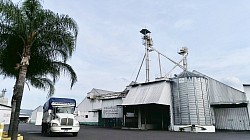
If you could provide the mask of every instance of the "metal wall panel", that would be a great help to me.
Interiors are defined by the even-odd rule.
[[[215,121],[215,125],[216,129],[236,130],[250,130],[250,124],[247,112],[247,107],[240,107],[238,108],[213,108],[214,112]]]

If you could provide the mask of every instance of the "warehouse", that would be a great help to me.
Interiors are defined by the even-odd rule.
[[[122,92],[116,92],[94,89],[88,93],[86,98],[80,103],[77,109],[79,113],[77,119],[83,124],[99,125],[107,127],[117,127],[125,129],[157,129],[177,131],[186,131],[207,132],[215,132],[215,129],[236,130],[250,130],[249,113],[249,105],[250,85],[244,85],[245,92],[240,91],[196,71],[191,72],[187,71],[183,71],[183,72],[170,79],[163,79],[145,83],[132,83]]]
[[[207,77],[208,79],[208,91],[210,98],[210,102],[213,120],[213,124],[214,124],[216,129],[235,130],[250,130],[249,111],[248,112],[249,99],[246,95],[247,93],[238,90],[224,84],[216,80],[209,77]]]
[[[250,130],[250,124],[249,117],[250,107],[249,103],[250,95],[250,85],[244,85],[245,92],[240,91],[205,75],[196,71],[190,72],[187,68],[187,63],[188,47],[182,47],[178,52],[182,57],[181,61],[176,62],[160,52],[153,47],[153,42],[150,36],[150,31],[146,29],[142,29],[139,33],[143,34],[142,40],[145,47],[145,54],[135,81],[136,81],[141,70],[143,63],[146,63],[146,79],[145,83],[139,83],[133,82],[128,86],[124,92],[107,92],[94,89],[90,92],[78,108],[81,113],[79,120],[83,122],[93,119],[92,122],[99,124],[103,124],[111,126],[120,126],[118,125],[112,125],[117,121],[122,124],[122,129],[158,129],[176,131],[203,132],[215,132],[215,129],[236,130]],[[150,81],[149,54],[152,51],[157,53],[160,72],[160,77],[154,81]],[[161,68],[161,57],[164,57],[176,65],[164,76],[163,76]],[[170,75],[176,67],[181,68],[183,71],[179,74],[175,74],[174,77]],[[108,98],[102,98],[108,94]],[[117,114],[113,116],[110,114]]]
[[[93,88],[87,95],[83,100],[77,107],[76,109],[77,115],[76,119],[77,118],[80,123],[80,124],[91,125],[98,125],[106,127],[121,127],[122,117],[122,110],[121,106],[122,100],[125,94],[125,92],[116,92],[98,89]]]

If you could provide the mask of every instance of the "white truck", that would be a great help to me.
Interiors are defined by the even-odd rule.
[[[43,109],[42,129],[42,134],[52,135],[54,133],[71,133],[74,135],[72,136],[77,136],[80,129],[79,121],[76,120],[75,117],[74,113],[76,105],[76,101],[75,99],[63,98],[51,98],[44,104]]]

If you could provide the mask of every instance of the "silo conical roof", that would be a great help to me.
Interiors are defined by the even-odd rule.
[[[190,77],[205,77],[203,76],[189,71],[184,71],[178,75],[177,74],[177,78],[181,78]]]

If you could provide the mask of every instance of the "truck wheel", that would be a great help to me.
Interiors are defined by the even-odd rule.
[[[45,134],[47,130],[47,124],[43,123],[42,124],[42,131],[41,129],[42,134]]]
[[[78,135],[78,132],[74,132],[72,133],[74,138],[75,137]]]
[[[53,131],[52,133],[49,126],[46,126],[46,135],[48,136],[52,136],[53,135]]]
[[[44,124],[42,122],[42,126],[41,133],[44,134],[45,133],[44,128]]]

